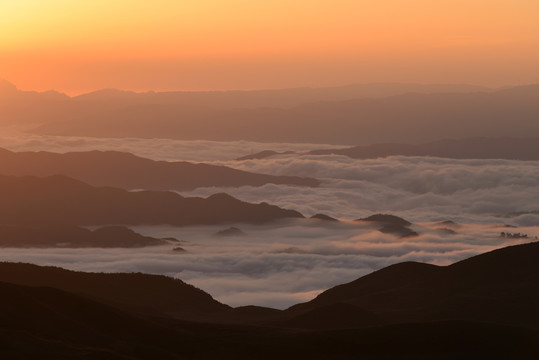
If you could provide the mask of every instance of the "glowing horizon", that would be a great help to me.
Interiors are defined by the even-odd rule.
[[[76,2],[64,0],[0,1],[0,76],[25,90],[60,90],[70,95],[110,87],[136,91],[153,90],[211,90],[277,88],[304,86],[329,86],[357,83],[383,82],[466,83],[490,86],[514,85],[539,81],[539,3],[533,0],[497,1],[473,0],[464,1],[388,0],[381,1],[339,0],[333,2],[305,0],[262,2],[238,0],[203,0],[196,2],[160,0],[151,3],[141,0]]]

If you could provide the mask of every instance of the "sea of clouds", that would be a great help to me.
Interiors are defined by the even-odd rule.
[[[507,222],[514,225],[539,226],[539,214],[533,214],[539,207],[539,161],[489,160],[463,160],[426,157],[411,157],[395,156],[377,159],[359,160],[337,155],[318,156],[296,155],[284,155],[258,160],[218,162],[222,164],[244,170],[277,175],[293,175],[314,177],[323,180],[320,188],[303,188],[270,184],[260,187],[244,187],[232,189],[218,188],[201,188],[181,194],[187,196],[206,196],[216,192],[226,192],[243,200],[252,202],[265,201],[284,207],[296,209],[308,216],[321,212],[334,217],[349,219],[365,217],[373,213],[391,213],[417,221],[455,220],[460,222],[489,223]]]
[[[213,235],[224,226],[187,227],[183,228],[164,226],[136,226],[134,230],[146,235],[165,237],[174,237],[181,240],[180,244],[132,249],[2,249],[0,256],[1,261],[20,261],[46,265],[53,265],[75,270],[99,272],[141,272],[167,275],[179,278],[208,292],[219,301],[234,306],[253,304],[278,308],[285,308],[294,304],[310,300],[325,289],[347,282],[386,266],[403,261],[418,261],[444,265],[504,246],[528,242],[534,239],[517,239],[500,237],[500,232],[515,231],[515,229],[486,224],[463,224],[450,226],[455,233],[447,231],[447,225],[438,223],[422,223],[413,225],[419,236],[402,239],[390,234],[383,234],[370,225],[359,222],[327,223],[323,221],[310,219],[301,219],[259,226],[243,224],[234,224],[245,232],[245,236],[229,237],[220,237]],[[518,228],[531,237],[539,235],[538,227]],[[178,245],[187,251],[179,252],[171,250]]]
[[[171,251],[173,245],[138,249],[2,249],[0,260],[22,261],[88,271],[136,271],[172,275],[201,288],[222,302],[235,306],[252,304],[282,308],[311,299],[325,289],[355,279],[372,271],[402,261],[420,261],[443,265],[503,246],[532,241],[539,231],[539,162],[503,160],[460,160],[425,157],[392,157],[380,159],[359,160],[337,155],[313,156],[301,154],[308,150],[334,147],[330,145],[308,144],[272,144],[245,142],[184,141],[163,139],[109,139],[45,136],[5,132],[0,135],[0,146],[15,151],[51,151],[120,150],[159,160],[185,160],[230,166],[238,169],[269,174],[306,176],[321,179],[322,185],[316,188],[308,188],[269,184],[261,187],[219,188],[201,188],[180,194],[187,196],[207,196],[217,192],[226,192],[248,202],[266,202],[298,210],[308,217],[320,212],[344,220],[337,224],[307,219],[283,222],[260,226],[237,224],[247,235],[239,237],[214,237],[214,233],[228,226],[184,227],[133,227],[137,232],[158,237],[176,237],[187,251],[183,253]],[[374,213],[391,213],[411,220],[420,236],[402,239],[389,234],[382,234],[371,226],[350,220],[366,217]],[[234,161],[237,157],[267,149],[300,152],[258,160]],[[500,237],[501,231],[526,233],[530,237],[517,239]],[[439,221],[452,220],[459,224],[449,229]],[[504,227],[505,223],[519,228]]]

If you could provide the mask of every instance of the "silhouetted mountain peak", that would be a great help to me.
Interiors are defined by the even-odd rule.
[[[311,215],[311,219],[315,219],[325,221],[338,222],[338,220],[334,218],[324,214],[319,213],[312,216]]]
[[[216,232],[213,236],[224,237],[244,236],[247,234],[240,229],[236,227],[230,227]]]
[[[130,191],[112,187],[96,187],[59,175],[42,178],[28,176],[20,177],[0,175],[0,222],[7,224],[42,224],[55,223],[77,225],[138,224],[167,224],[180,226],[184,225],[230,223],[261,223],[286,218],[304,218],[298,211],[284,209],[268,204],[254,204],[242,201],[227,194],[216,194],[205,199],[184,197],[175,192],[165,191]]]
[[[111,100],[126,99],[135,97],[144,93],[139,93],[132,91],[123,90],[112,88],[106,88],[83,94],[75,97],[72,99],[81,100]]]
[[[412,223],[404,219],[394,215],[388,214],[375,214],[366,218],[358,219],[360,221],[369,221],[373,222],[389,224],[407,226],[411,225]]]
[[[8,81],[3,79],[0,79],[0,95],[9,94],[15,94],[19,91],[15,85]]]
[[[206,200],[221,201],[240,201],[227,193],[215,193],[206,198],[208,199]]]
[[[100,248],[132,248],[167,244],[171,242],[170,240],[153,238],[141,235],[128,228],[121,226],[107,226],[93,231],[73,225],[58,225],[52,224],[19,226],[21,225],[6,225],[2,224],[0,227],[0,247],[21,248],[85,248],[89,247]]]
[[[419,235],[416,231],[412,230],[406,226],[398,224],[386,224],[377,230],[381,231],[379,232],[385,233],[389,233],[395,235],[397,235],[402,238],[418,236]]]
[[[15,85],[10,82],[6,80],[0,79],[0,97],[2,96],[7,97],[11,99],[17,99],[37,100],[44,101],[67,100],[71,98],[65,94],[54,90],[42,91],[44,92],[30,91],[23,91],[18,89]],[[30,103],[28,106],[32,106]]]

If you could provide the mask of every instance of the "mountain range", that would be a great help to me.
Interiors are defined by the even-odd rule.
[[[415,143],[444,139],[480,136],[493,137],[539,137],[539,128],[536,121],[539,111],[539,85],[526,85],[493,90],[473,86],[457,85],[379,84],[354,85],[346,87],[313,89],[309,88],[259,91],[138,93],[109,89],[71,98],[56,92],[37,93],[21,91],[11,84],[5,82],[0,87],[0,123],[6,125],[23,125],[40,134],[73,135],[107,137],[157,137],[189,140],[198,139],[227,141],[234,140],[246,140],[268,142],[302,142],[353,145],[405,141]]]
[[[319,181],[314,179],[291,176],[276,176],[253,173],[234,169],[228,167],[205,164],[197,164],[181,161],[174,162],[164,161],[156,161],[139,157],[129,153],[113,151],[101,151],[73,152],[62,154],[42,151],[38,152],[13,152],[0,148],[0,173],[6,175],[24,176],[28,175],[41,177],[56,175],[63,175],[80,180],[94,186],[109,186],[127,189],[162,190],[188,191],[200,187],[219,187],[260,186],[270,183],[313,187],[319,185]]]
[[[329,289],[310,302],[296,305],[286,310],[230,308],[213,300],[209,295],[180,281],[161,276],[137,274],[91,274],[25,264],[0,263],[1,316],[2,354],[13,359],[40,355],[62,358],[150,359],[156,356],[167,359],[254,358],[266,359],[329,358],[456,358],[488,357],[503,358],[536,358],[539,354],[539,272],[537,261],[539,246],[538,242],[503,248],[443,267],[418,263],[401,263],[382,269],[349,283]],[[233,314],[228,324],[207,320],[225,313]],[[245,322],[245,314],[258,314],[257,321]],[[204,321],[198,322],[189,314],[201,315]],[[242,321],[233,321],[234,314],[243,314]],[[261,320],[261,311],[266,318]]]
[[[166,224],[179,226],[201,224],[237,223],[241,222],[258,223],[287,218],[299,218],[303,217],[298,211],[286,210],[266,203],[254,204],[241,201],[223,193],[215,194],[207,198],[184,197],[174,192],[158,191],[140,191],[132,192],[122,189],[110,187],[95,187],[74,179],[59,175],[41,178],[29,176],[20,177],[0,175],[0,223],[14,225],[98,225],[121,224],[131,225],[140,224]]]
[[[36,124],[30,131],[42,134],[111,137],[155,137],[188,140],[202,139],[222,141],[243,140],[266,142],[301,142],[351,145],[396,142],[418,143],[439,140],[445,138],[484,137],[539,137],[539,126],[536,120],[539,115],[539,85],[528,85],[492,91],[445,92],[429,93],[408,92],[382,97],[359,95],[342,98],[321,98],[287,106],[270,104],[251,107],[247,100],[228,107],[191,103],[183,103],[147,100],[147,95],[128,96],[128,100],[118,96],[109,96],[105,93],[93,100],[83,98],[66,100],[66,105],[59,105],[57,100],[50,100],[49,110],[43,110],[33,116],[24,110],[29,106],[22,106],[17,111],[10,102],[2,117],[13,123]]]
[[[171,239],[159,239],[141,235],[126,227],[122,226],[107,226],[92,230],[72,225],[29,225],[25,226],[11,225],[0,225],[0,247],[21,248],[81,248],[85,247],[102,248],[131,248],[160,245],[178,242]]]

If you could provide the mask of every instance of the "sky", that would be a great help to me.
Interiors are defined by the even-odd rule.
[[[61,0],[0,0],[0,77],[12,82],[24,90],[60,90],[71,95],[107,87],[135,90],[210,90],[276,88],[304,86],[331,86],[359,82],[468,83],[491,86],[515,85],[539,82],[539,2],[535,0],[283,0],[264,1],[242,0],[202,0],[194,1],[172,0],[103,0],[83,1]]]

